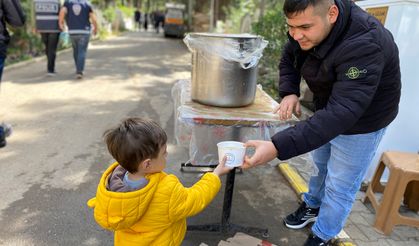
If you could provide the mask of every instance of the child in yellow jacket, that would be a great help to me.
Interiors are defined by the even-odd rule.
[[[130,118],[125,120],[119,125],[105,132],[104,136],[109,151],[116,161],[105,171],[100,180],[96,196],[88,201],[88,206],[94,208],[94,217],[98,224],[104,228],[115,231],[114,244],[126,246],[133,245],[180,245],[186,233],[186,218],[194,215],[200,212],[211,202],[218,192],[221,186],[220,176],[229,172],[230,169],[224,166],[225,160],[210,173],[206,173],[199,181],[189,188],[185,188],[180,182],[176,176],[163,173],[166,163],[167,152],[166,148],[167,136],[163,129],[154,121],[140,118]]]

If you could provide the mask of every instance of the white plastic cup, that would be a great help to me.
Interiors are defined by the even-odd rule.
[[[245,151],[246,153],[246,148],[242,142],[232,141],[222,141],[224,142],[220,142],[217,144],[218,150],[218,155],[220,164],[222,160],[225,155],[227,159],[225,165],[228,167],[238,167],[242,165],[244,161]]]

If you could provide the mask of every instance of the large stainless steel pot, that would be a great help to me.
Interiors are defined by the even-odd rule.
[[[254,101],[257,81],[257,64],[263,49],[267,43],[261,37],[247,34],[243,35],[212,34],[204,33],[191,33],[189,38],[193,41],[195,45],[188,45],[192,52],[192,72],[191,95],[192,100],[205,104],[213,106],[226,107],[239,107],[248,105]]]

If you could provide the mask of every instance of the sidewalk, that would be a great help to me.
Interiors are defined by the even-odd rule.
[[[362,201],[365,196],[365,192],[359,191],[356,196],[356,200],[353,206],[352,211],[347,221],[343,231],[345,231],[338,236],[345,242],[351,242],[343,245],[374,246],[402,246],[415,246],[419,245],[419,229],[417,228],[401,225],[395,226],[390,236],[388,236],[378,233],[373,226],[375,219],[375,213],[370,203],[364,204]],[[307,184],[314,165],[308,153],[301,156],[293,158],[288,161],[289,166],[295,170],[295,174],[297,177],[291,184],[295,191],[299,194],[301,190],[307,189]],[[407,209],[406,207],[402,207],[400,211],[403,215],[418,218],[419,214]],[[279,166],[285,164],[284,167],[286,167],[287,163],[280,163]],[[303,178],[299,182],[298,177]],[[285,176],[289,176],[289,174],[285,174]]]

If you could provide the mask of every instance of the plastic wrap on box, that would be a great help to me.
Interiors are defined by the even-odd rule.
[[[292,120],[285,121],[281,121],[277,115],[271,112],[279,104],[263,91],[260,85],[257,86],[256,96],[254,103],[246,107],[234,108],[225,108],[209,106],[197,103],[191,100],[190,91],[190,80],[181,80],[176,83],[172,89],[172,95],[174,100],[175,118],[175,137],[178,144],[189,148],[190,163],[194,165],[214,165],[218,163],[218,152],[216,144],[222,141],[238,141],[245,142],[248,140],[268,140],[276,133],[294,124],[298,119],[293,116]]]

